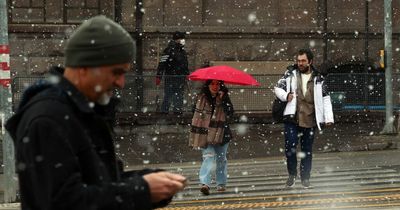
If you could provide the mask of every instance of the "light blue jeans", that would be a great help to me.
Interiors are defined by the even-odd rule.
[[[202,153],[203,161],[200,170],[199,175],[200,183],[205,185],[210,186],[212,178],[213,173],[215,170],[216,178],[216,182],[217,186],[225,186],[227,181],[227,160],[226,155],[229,143],[227,143],[222,146],[218,145],[208,145],[207,148],[202,149]]]

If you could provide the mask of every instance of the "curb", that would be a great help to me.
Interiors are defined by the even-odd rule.
[[[3,210],[17,210],[21,209],[21,207],[20,203],[2,203],[4,204],[0,204],[0,209]]]
[[[338,148],[338,151],[342,152],[343,151],[372,151],[381,150],[394,149],[398,149],[399,147],[400,139],[398,135],[389,136],[385,135],[379,135],[375,136],[370,136],[362,137],[360,140],[360,144],[350,145],[347,146],[349,147],[342,148]]]

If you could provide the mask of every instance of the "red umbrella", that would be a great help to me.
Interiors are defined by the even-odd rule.
[[[213,66],[205,68],[198,69],[189,75],[187,79],[195,81],[216,80],[221,80],[228,84],[244,85],[259,86],[261,85],[250,75],[240,70],[238,70],[229,66],[221,65],[223,66]]]

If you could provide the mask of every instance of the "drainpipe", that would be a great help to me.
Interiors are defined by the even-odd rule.
[[[122,0],[115,0],[114,7],[114,18],[115,22],[119,23],[120,25],[122,21]]]
[[[366,106],[369,104],[368,97],[369,92],[368,85],[368,71],[369,49],[369,1],[367,0],[365,2],[365,24],[364,51],[364,86],[363,90],[364,94],[364,106]]]
[[[143,106],[143,60],[142,62],[143,55],[142,50],[143,52],[143,0],[136,0],[135,20],[136,22],[135,28],[136,50],[136,54],[135,77],[136,83],[135,81],[136,87],[136,111],[141,111]]]
[[[328,58],[328,36],[327,25],[328,19],[327,4],[327,0],[324,0],[323,5],[323,40],[324,44],[323,57],[323,62],[326,63]]]

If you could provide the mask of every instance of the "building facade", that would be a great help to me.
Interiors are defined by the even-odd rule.
[[[148,76],[148,80],[135,80],[133,86],[153,89],[151,76],[155,74],[160,55],[175,30],[187,31],[186,49],[188,53],[190,71],[214,61],[258,61],[262,62],[277,61],[293,61],[298,48],[311,47],[315,54],[314,62],[319,66],[341,71],[340,66],[355,65],[361,67],[361,72],[378,71],[379,50],[384,48],[384,1],[378,0],[212,0],[88,0],[81,1],[64,0],[8,0],[9,14],[9,30],[12,77],[40,75],[47,71],[49,65],[63,65],[63,50],[66,39],[77,24],[94,15],[103,14],[121,23],[137,40],[138,55],[136,61],[135,74]],[[393,1],[393,73],[399,73],[400,55],[400,1]],[[256,74],[271,74],[268,68]],[[141,91],[138,98],[145,94]]]

